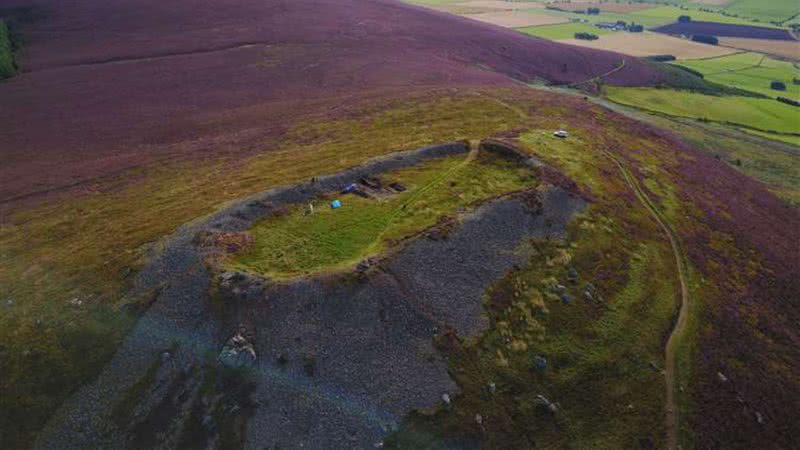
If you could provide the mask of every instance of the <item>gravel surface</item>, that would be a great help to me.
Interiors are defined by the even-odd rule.
[[[409,166],[426,159],[468,152],[468,147],[460,142],[399,154],[305,184],[265,192],[230,205],[209,217],[187,224],[161,244],[151,263],[138,275],[136,293],[160,287],[160,293],[98,379],[75,394],[52,419],[35,444],[37,448],[67,449],[135,447],[145,441],[154,447],[175,448],[176,437],[201,384],[193,369],[217,354],[225,342],[243,324],[251,334],[258,356],[254,371],[256,408],[247,425],[246,448],[372,448],[412,409],[437,407],[443,394],[456,395],[457,387],[447,373],[447,365],[433,348],[433,335],[448,327],[463,335],[475,335],[485,328],[481,297],[490,284],[515,264],[525,261],[524,243],[531,237],[560,236],[571,216],[583,207],[583,200],[557,187],[540,193],[543,209],[534,213],[522,198],[512,197],[491,202],[460,218],[459,224],[443,239],[418,238],[361,277],[348,274],[278,284],[243,276],[219,289],[224,304],[222,313],[209,294],[212,278],[202,261],[209,250],[196,248],[191,241],[199,231],[242,231],[283,204],[306,201],[320,193],[334,190],[363,176]],[[155,375],[134,399],[129,425],[121,428],[115,425],[112,412],[155,365]],[[159,440],[150,443],[136,434],[143,427]]]

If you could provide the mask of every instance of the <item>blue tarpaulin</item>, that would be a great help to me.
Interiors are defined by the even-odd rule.
[[[340,201],[341,200],[333,200],[330,204],[331,208],[336,209],[340,208],[342,205]]]

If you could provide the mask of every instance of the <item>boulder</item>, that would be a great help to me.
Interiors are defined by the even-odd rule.
[[[254,346],[245,335],[244,327],[240,327],[239,331],[226,342],[221,351],[218,357],[218,361],[225,366],[233,368],[244,367],[249,367],[253,365],[257,358]]]
[[[536,355],[533,359],[533,364],[535,368],[541,371],[545,370],[547,367],[547,359],[544,357],[540,355]]]

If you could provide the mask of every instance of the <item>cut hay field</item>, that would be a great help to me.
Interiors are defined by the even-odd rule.
[[[706,80],[758,93],[774,98],[780,96],[796,99],[800,99],[800,86],[794,83],[794,79],[800,79],[800,70],[792,63],[776,60],[757,53],[743,53],[707,59],[681,61],[680,65],[691,68],[703,74]],[[786,87],[786,91],[777,91],[770,87],[772,81],[782,81]]]
[[[675,6],[656,5],[656,7],[625,13],[619,13],[610,11],[606,12],[601,11],[599,15],[574,14],[548,10],[547,13],[558,14],[569,17],[586,19],[593,23],[600,22],[615,22],[619,20],[641,24],[648,28],[653,28],[675,23],[680,15],[689,15],[693,20],[713,22],[721,24],[728,24],[751,25],[776,29],[781,27],[777,25],[766,23],[758,23],[746,18],[728,16],[713,12],[683,9]]]
[[[471,14],[464,16],[472,19],[508,28],[515,28],[542,25],[565,23],[567,19],[555,16],[535,12],[519,10],[521,11],[506,11],[492,12],[477,14]]]
[[[546,25],[518,28],[520,32],[545,39],[554,40],[561,40],[574,39],[575,33],[583,32],[590,33],[600,36],[612,33],[614,31],[598,28],[590,24],[576,23],[566,23],[564,24]]]
[[[499,0],[474,0],[468,1],[458,0],[455,5],[467,7],[479,7],[503,10],[522,10],[541,6],[535,2],[505,1]]]
[[[757,19],[763,22],[771,21],[784,22],[791,18],[800,14],[800,4],[795,0],[733,0],[725,5],[724,11],[744,17]]]
[[[738,125],[764,131],[775,131],[781,133],[800,134],[800,123],[796,120],[797,108],[771,99],[767,99],[731,96],[716,97],[690,92],[665,89],[641,88],[622,88],[608,87],[607,92],[608,98],[616,102],[650,111],[676,116],[694,118]]]
[[[735,53],[737,50],[715,46],[703,44],[679,38],[650,32],[638,33],[620,32],[602,36],[598,40],[590,41],[575,39],[567,39],[560,42],[583,47],[613,51],[637,57],[668,54],[674,55],[679,59],[707,58]]]
[[[600,9],[601,15],[605,12],[618,13],[628,13],[642,10],[655,8],[655,5],[643,3],[627,3],[605,2],[601,1],[593,2],[556,2],[547,3],[547,6],[562,9],[571,12],[585,12],[587,8],[591,7]]]
[[[781,41],[743,38],[723,37],[719,39],[719,45],[742,50],[758,52],[789,59],[796,61],[800,61],[800,42],[794,41]]]

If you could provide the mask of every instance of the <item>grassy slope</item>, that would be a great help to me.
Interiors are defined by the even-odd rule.
[[[734,0],[726,6],[724,10],[729,13],[761,20],[762,21],[775,21],[782,22],[800,13],[800,4],[795,0]]]
[[[0,79],[8,78],[14,75],[16,71],[13,50],[10,38],[10,33],[6,23],[2,20],[0,20]]]
[[[600,35],[611,33],[613,31],[598,28],[592,25],[579,23],[568,23],[566,24],[547,25],[518,28],[518,31],[531,35],[551,40],[557,40],[570,39],[574,38],[575,33],[584,32]]]
[[[619,103],[675,116],[703,119],[719,122],[735,124],[764,131],[775,131],[781,133],[800,133],[800,126],[795,119],[797,112],[796,108],[773,100],[735,96],[713,97],[691,92],[646,88],[621,88],[609,87],[607,91],[609,99]]]
[[[551,448],[638,448],[644,440],[657,446],[663,439],[663,376],[649,364],[661,365],[663,344],[674,311],[677,282],[668,244],[642,207],[619,208],[619,204],[637,204],[621,178],[612,176],[614,165],[599,152],[608,136],[618,137],[632,147],[652,148],[652,144],[627,134],[622,125],[614,125],[600,115],[592,114],[592,127],[603,126],[603,137],[573,123],[571,138],[561,141],[552,138],[547,130],[559,124],[558,120],[544,122],[545,129],[524,133],[519,140],[524,147],[566,173],[595,198],[589,210],[571,225],[566,241],[534,241],[530,263],[502,279],[486,294],[486,307],[493,328],[476,340],[466,340],[450,354],[451,369],[462,390],[451,409],[430,417],[413,415],[389,442],[389,448],[437,448],[437,438],[446,432],[482,438],[487,448]],[[659,151],[646,164],[653,164],[648,186],[657,193],[668,216],[673,218],[683,211],[671,186],[664,180],[657,158],[666,156]],[[535,405],[540,394],[559,404],[559,412],[553,417]],[[567,305],[551,292],[553,283],[563,283],[574,300]],[[592,283],[605,301],[601,302],[585,301],[583,293],[586,283]],[[549,363],[545,370],[536,369],[532,358],[542,354]],[[580,278],[575,284],[568,281],[568,268],[576,268]],[[487,384],[496,383],[497,394],[487,393]],[[474,419],[477,413],[484,419],[480,428]],[[611,417],[615,426],[607,426]]]
[[[684,119],[661,115],[652,114],[636,109],[614,103],[602,102],[607,106],[640,120],[662,128],[671,130],[694,147],[728,163],[732,167],[750,177],[766,184],[772,192],[793,204],[800,204],[800,141],[796,144],[798,148],[792,148],[773,140],[777,135],[765,133],[766,140],[752,135],[761,134],[751,130],[745,133],[731,127],[714,123],[699,123],[691,119]]]
[[[128,300],[121,297],[127,283],[126,272],[140,265],[150,244],[191,219],[211,212],[218,204],[255,192],[353,166],[371,157],[433,143],[461,139],[477,139],[516,128],[521,118],[497,102],[509,93],[481,93],[448,90],[415,95],[387,104],[368,104],[353,110],[345,119],[298,124],[273,150],[244,161],[217,161],[156,167],[127,175],[138,182],[113,189],[90,192],[76,198],[60,199],[12,212],[0,226],[0,247],[3,259],[15,264],[0,264],[0,296],[3,312],[0,316],[0,362],[5,374],[0,380],[0,448],[20,448],[31,442],[34,433],[69,392],[93,377],[111,355],[133,321],[115,308]],[[76,298],[83,302],[80,306],[69,303]]]
[[[233,265],[237,269],[256,272],[275,278],[284,278],[349,267],[363,259],[378,254],[393,242],[434,225],[440,218],[453,215],[459,209],[481,200],[529,186],[532,179],[525,177],[518,167],[494,157],[481,157],[478,161],[468,162],[465,156],[456,156],[430,162],[382,176],[386,184],[396,181],[407,187],[407,191],[379,199],[366,199],[354,195],[332,196],[343,200],[343,207],[335,210],[328,207],[325,200],[318,202],[314,214],[306,215],[304,206],[296,206],[288,214],[264,220],[251,230],[255,242],[249,251],[237,257]]]
[[[800,99],[800,86],[794,84],[793,80],[800,77],[800,70],[791,63],[774,59],[755,53],[741,53],[732,55],[709,59],[681,61],[680,65],[688,67],[702,73],[706,80],[774,97],[782,96],[796,99]],[[787,91],[777,91],[770,88],[770,83],[775,80],[784,82],[787,87]]]

